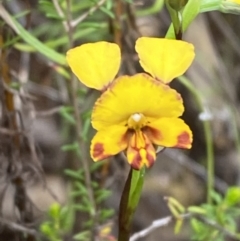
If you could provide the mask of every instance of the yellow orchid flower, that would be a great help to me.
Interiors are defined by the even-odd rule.
[[[127,160],[134,169],[141,169],[145,164],[148,168],[153,164],[156,158],[156,152],[154,146],[169,147],[190,148],[192,141],[192,134],[188,126],[178,117],[183,113],[184,109],[181,97],[176,91],[165,85],[157,81],[148,75],[143,73],[132,76],[122,76],[115,80],[111,87],[106,90],[96,102],[92,114],[92,125],[98,132],[94,137],[91,144],[91,155],[94,161],[98,161],[126,150]]]
[[[184,110],[182,99],[179,93],[172,89],[164,83],[169,83],[173,78],[183,74],[190,65],[193,59],[194,54],[192,45],[182,41],[161,39],[157,47],[156,52],[160,53],[161,64],[159,66],[160,71],[156,68],[155,63],[144,51],[148,52],[148,45],[146,48],[146,42],[147,38],[141,38],[137,42],[136,48],[140,57],[140,62],[143,68],[150,73],[153,77],[143,73],[130,76],[120,76],[113,82],[115,76],[120,63],[120,51],[118,52],[115,44],[111,44],[106,42],[100,42],[92,44],[86,44],[68,51],[67,60],[72,70],[83,83],[87,86],[101,90],[105,90],[96,102],[93,109],[92,118],[92,125],[97,131],[91,143],[90,153],[94,161],[105,159],[122,151],[126,152],[127,160],[134,169],[139,170],[144,166],[148,167],[152,166],[156,158],[156,146],[165,147],[190,148],[192,141],[192,133],[189,127],[179,118],[182,114]],[[105,59],[109,56],[115,56],[116,59]],[[149,52],[154,59],[156,57],[153,52]],[[182,53],[175,53],[175,50]],[[153,38],[148,38],[151,42]],[[92,72],[88,76],[88,71]],[[177,61],[173,60],[177,57]],[[84,62],[83,66],[80,65]]]

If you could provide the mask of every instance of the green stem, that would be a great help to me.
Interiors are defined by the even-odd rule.
[[[121,199],[120,203],[119,212],[119,231],[118,240],[120,241],[124,241],[129,240],[130,232],[130,224],[128,218],[129,220],[128,214],[127,216],[128,203],[130,192],[131,183],[132,175],[132,170],[131,168],[126,182],[124,188]]]
[[[222,2],[222,0],[202,0],[201,3],[200,7],[200,11],[201,13],[205,12],[209,12],[219,10],[220,8],[220,6]]]
[[[182,12],[182,24],[181,29],[182,33],[185,32],[185,31],[195,18],[196,18],[200,11],[200,0],[189,0],[187,4],[184,8]],[[167,38],[174,39],[175,37],[173,24],[171,24],[165,37]]]
[[[204,120],[206,121],[203,121],[204,132],[205,134],[207,153],[207,201],[210,205],[212,202],[211,194],[214,189],[214,175],[215,177],[214,170],[214,156],[213,143],[213,139],[211,131],[211,125],[209,120]]]
[[[119,228],[118,241],[128,241],[130,236],[132,219],[138,204],[140,197],[144,181],[145,168],[142,168],[142,169],[138,171],[133,169],[130,169],[130,170],[127,180],[125,184],[120,203],[119,212]]]
[[[213,142],[213,138],[211,132],[211,128],[210,121],[208,120],[203,120],[203,125],[205,136],[206,145],[207,159],[207,201],[210,205],[212,203],[211,194],[211,193],[214,188],[214,155]],[[202,102],[201,96],[199,93],[189,80],[184,76],[180,76],[178,79],[193,95],[195,98],[200,111],[201,112],[206,112],[206,111]]]

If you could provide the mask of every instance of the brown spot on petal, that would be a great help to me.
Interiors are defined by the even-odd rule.
[[[142,159],[138,151],[137,150],[134,158],[132,161],[131,166],[131,167],[136,170],[139,170],[141,167],[141,163]]]
[[[186,132],[181,133],[177,138],[177,145],[174,147],[183,148],[189,148],[187,149],[191,148],[191,137],[189,133],[185,131]]]
[[[148,168],[152,166],[154,164],[156,157],[155,151],[151,143],[150,145],[146,145],[146,148],[137,149],[133,148],[135,153],[135,155],[132,161],[131,166],[136,170],[137,170],[141,169],[144,165]]]
[[[162,136],[160,130],[150,127],[145,127],[144,129],[143,127],[143,132],[146,134],[150,141],[154,143],[154,140],[162,140]]]
[[[154,147],[145,133],[140,131],[136,133],[131,137],[127,152],[128,160],[132,167],[132,168],[137,170],[141,169],[144,165],[147,167],[151,167],[156,159],[156,155]]]
[[[105,155],[104,152],[104,147],[102,143],[97,143],[93,146],[92,155],[93,159],[96,160],[102,160],[108,157],[108,155]]]

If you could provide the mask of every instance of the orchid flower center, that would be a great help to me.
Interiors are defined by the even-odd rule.
[[[129,129],[139,130],[145,126],[147,122],[147,120],[145,116],[143,114],[139,113],[136,113],[132,114],[128,120],[128,125]]]

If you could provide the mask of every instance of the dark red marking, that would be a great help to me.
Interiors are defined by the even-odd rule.
[[[104,148],[102,143],[96,143],[93,148],[93,157],[99,159],[104,159],[101,157],[105,155],[103,155],[104,151]]]
[[[142,160],[141,155],[140,157],[139,152],[136,152],[136,154],[131,164],[132,168],[136,170],[139,170],[140,169],[140,165]]]
[[[177,138],[178,143],[177,144],[175,147],[182,148],[188,148],[188,147],[191,143],[191,141],[189,133],[185,131],[186,132],[181,133]]]
[[[162,140],[161,132],[158,130],[154,128],[150,127],[145,127],[143,130],[144,133],[146,134],[150,141],[155,141],[152,139]]]

